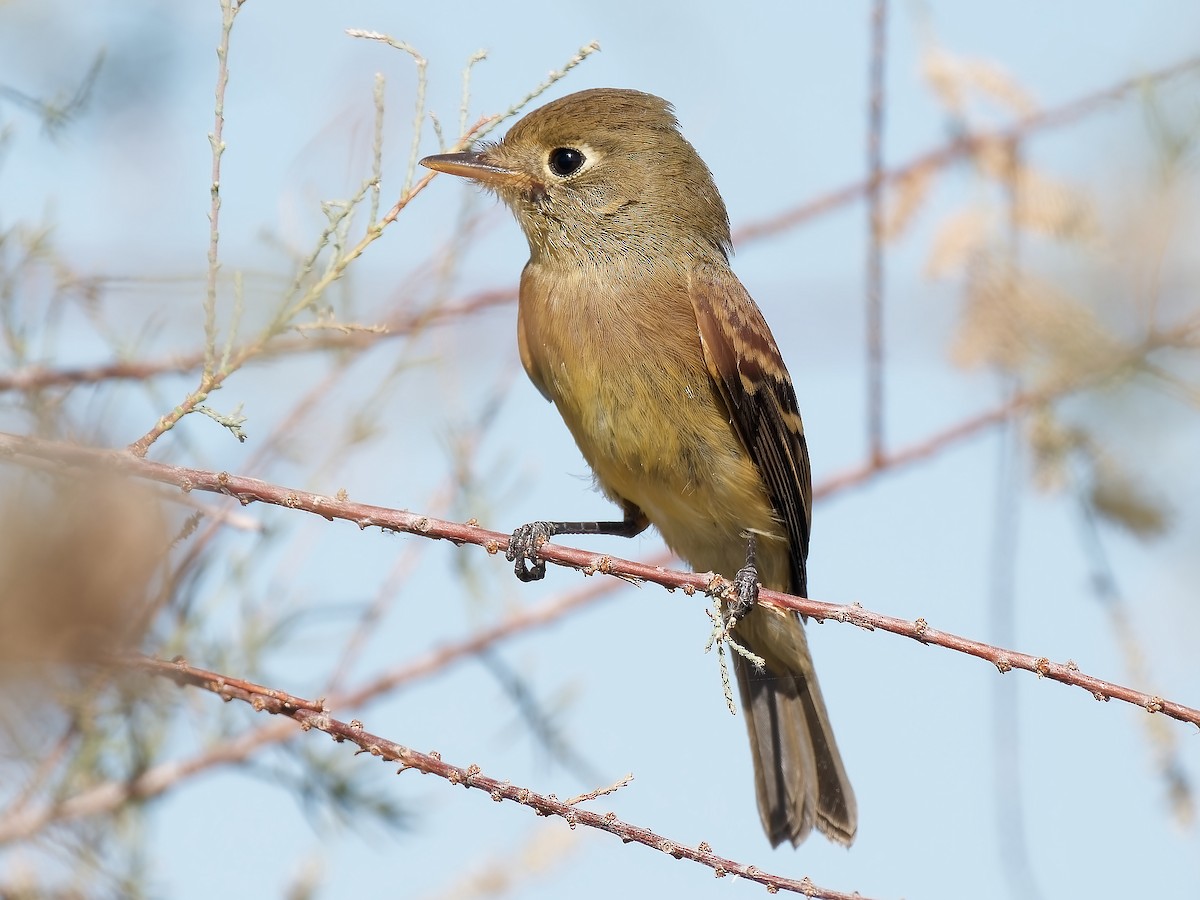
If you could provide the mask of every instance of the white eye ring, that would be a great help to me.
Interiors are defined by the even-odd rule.
[[[553,174],[564,178],[574,174],[586,163],[587,159],[585,155],[577,149],[568,147],[560,147],[551,150],[548,156],[547,164]]]
[[[594,163],[595,155],[588,145],[564,145],[552,148],[547,155],[545,163],[546,170],[556,179],[564,180],[574,177]]]

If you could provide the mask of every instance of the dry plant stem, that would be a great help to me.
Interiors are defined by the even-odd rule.
[[[1180,63],[1116,85],[1024,119],[1009,130],[964,135],[907,163],[882,172],[880,178],[883,185],[898,182],[927,167],[943,167],[972,154],[991,143],[1011,140],[1041,129],[1070,124],[1144,86],[1170,80],[1200,67],[1200,57],[1193,57]],[[198,353],[177,356],[153,362],[117,362],[105,365],[65,369],[31,366],[0,375],[0,392],[93,383],[116,379],[142,380],[160,374],[190,371],[203,364],[206,355]],[[735,236],[738,245],[771,236],[864,196],[871,189],[872,179],[867,179],[830,192],[784,214],[739,228]],[[245,359],[311,350],[339,349],[366,345],[389,335],[350,334],[274,341],[254,354],[236,353]],[[516,296],[512,291],[490,292],[495,303],[504,303]],[[452,311],[448,310],[445,318],[453,318]]]
[[[382,166],[385,116],[385,94],[386,80],[382,73],[377,72],[375,76],[373,99],[375,110],[372,149],[372,169],[368,218],[368,224],[372,225],[377,221],[382,194]]]
[[[198,668],[181,661],[168,661],[145,657],[131,657],[127,659],[113,659],[115,665],[142,669],[156,675],[167,675],[182,684],[188,684],[201,687],[230,699],[240,699],[249,702],[258,710],[267,709],[272,712],[281,712],[288,708],[320,713],[326,710],[324,701],[308,700],[242,679]]]
[[[377,633],[377,627],[389,609],[401,595],[401,588],[411,575],[421,557],[415,542],[397,555],[378,588],[372,601],[360,614],[356,625],[342,645],[325,687],[326,692],[334,692],[340,689],[345,678],[356,661],[360,658],[362,649],[369,639]],[[432,507],[436,509],[448,507],[451,497],[451,486],[447,484],[432,497]]]
[[[305,415],[315,409],[323,392],[328,389],[349,370],[350,365],[358,358],[358,353],[340,353],[333,361],[334,368],[324,379],[296,401],[289,412],[250,458],[247,463],[248,468],[257,469],[277,451],[280,442],[291,431],[295,430]],[[395,335],[416,335],[436,322],[449,321],[442,314],[455,318],[467,316],[503,300],[515,298],[515,292],[490,291],[477,294],[456,305],[449,311],[445,305],[436,304],[418,311],[395,314],[388,320],[388,333]],[[190,541],[183,557],[175,567],[172,581],[190,570],[209,543],[224,528],[224,522],[216,517],[210,518],[204,530]],[[152,616],[171,594],[169,588],[155,598],[151,607],[146,610],[146,616]],[[370,344],[363,343],[361,349],[368,349]],[[343,651],[344,655],[352,651],[348,647]]]
[[[360,353],[339,353],[330,362],[331,368],[320,382],[313,384],[306,393],[297,398],[288,412],[249,458],[246,464],[248,468],[258,470],[277,454],[282,443],[286,441],[289,435],[297,432],[306,416],[318,407],[322,399],[351,369],[360,358]],[[190,570],[195,560],[199,558],[208,544],[222,529],[222,522],[211,518],[204,531],[191,541],[184,557],[174,571],[177,576]],[[405,334],[414,335],[425,331],[424,326],[441,310],[436,306],[408,316],[402,330]],[[343,651],[343,658],[347,660],[353,655],[353,647],[348,645]],[[170,591],[157,598],[157,603],[165,602]],[[400,559],[411,559],[416,554],[402,554]]]
[[[1006,144],[1038,131],[1070,124],[1084,118],[1111,102],[1122,100],[1129,94],[1178,77],[1200,68],[1200,56],[1193,56],[1178,63],[1126,80],[1053,108],[1024,117],[1008,129],[965,134],[950,142],[883,173],[883,184],[893,184],[911,176],[919,170],[941,168],[972,155],[993,144]],[[733,237],[738,244],[780,233],[867,195],[872,186],[872,179],[866,179],[829,192],[781,214],[738,229]]]
[[[72,718],[64,733],[46,753],[26,783],[16,795],[0,817],[0,821],[23,814],[33,799],[44,786],[66,757],[68,751],[74,747],[79,734],[78,720]]]
[[[53,459],[69,465],[102,467],[138,478],[176,485],[187,491],[202,490],[227,495],[244,504],[262,502],[316,514],[331,521],[337,519],[353,522],[363,529],[370,527],[481,546],[493,555],[507,549],[509,535],[480,528],[477,524],[446,521],[407,511],[352,502],[240,476],[149,461],[118,451],[100,450],[15,435],[0,433],[0,451],[10,455]],[[762,589],[759,601],[783,609],[792,609],[821,621],[832,620],[896,634],[991,661],[1002,672],[1022,668],[1044,678],[1085,689],[1098,699],[1118,699],[1200,727],[1200,710],[1081,673],[1073,662],[1059,663],[930,628],[924,619],[909,621],[866,610],[858,604],[833,604]],[[630,580],[649,581],[668,588],[709,594],[728,590],[727,579],[712,573],[686,573],[549,543],[540,546],[538,555],[548,562],[581,570],[589,576],[598,572]]]
[[[469,106],[471,94],[471,77],[475,66],[487,58],[487,50],[480,49],[469,57],[462,73],[459,119],[459,133],[465,131],[469,113]]]
[[[352,690],[334,695],[330,702],[338,706],[359,707],[402,686],[443,671],[457,661],[474,656],[511,637],[550,625],[582,608],[614,595],[612,587],[620,583],[604,581],[590,585],[584,589],[571,592],[542,606],[516,614],[461,641],[435,649],[390,671],[382,673]]]
[[[595,789],[567,800],[566,803],[569,806],[574,806],[580,803],[594,800],[602,796],[615,793],[621,789],[629,785],[634,779],[634,775],[630,773],[611,785]]]
[[[546,795],[484,775],[477,765],[462,767],[445,763],[437,752],[423,753],[366,731],[358,720],[346,722],[330,716],[323,703],[300,698],[176,662],[142,658],[129,663],[139,669],[217,694],[227,700],[242,700],[257,710],[290,717],[305,731],[316,729],[327,733],[338,743],[349,741],[365,752],[401,766],[399,773],[411,769],[441,777],[452,784],[486,792],[494,802],[511,801],[530,808],[539,816],[561,816],[573,830],[580,825],[613,834],[626,843],[637,843],[679,859],[686,859],[713,869],[718,877],[732,875],[765,885],[771,892],[784,890],[827,900],[866,900],[859,894],[821,888],[806,878],[799,881],[761,871],[756,867],[716,855],[705,842],[695,848],[682,845],[650,830],[618,819],[613,813],[601,813],[579,808],[552,795]]]
[[[373,601],[362,613],[356,626],[342,646],[327,685],[326,691],[333,692],[340,688],[344,677],[355,660],[359,658],[361,648],[375,632],[377,624],[400,595],[400,588],[409,575],[421,552],[416,543],[397,556],[391,569],[380,586]],[[452,472],[432,494],[429,502],[435,511],[448,508],[461,488],[462,480]],[[473,457],[476,453],[483,434],[490,426],[493,416],[486,411],[467,436],[464,454]],[[497,398],[508,392],[506,386],[497,390]]]
[[[1113,358],[1105,368],[1035,390],[1018,393],[991,410],[967,418],[925,439],[829,478],[814,486],[814,501],[869,482],[879,474],[930,458],[953,444],[977,435],[1030,409],[1101,385],[1130,371],[1150,369],[1149,356],[1158,350],[1183,346],[1191,340],[1192,324],[1186,322],[1172,330],[1150,334],[1123,356]]]
[[[274,722],[225,740],[190,758],[157,764],[131,779],[97,785],[56,803],[26,810],[10,807],[0,812],[0,845],[34,836],[52,823],[109,814],[132,800],[146,800],[166,792],[183,780],[222,765],[240,763],[266,747],[294,739],[297,731],[286,722]],[[458,661],[473,656],[506,639],[549,625],[612,594],[619,581],[598,582],[531,610],[520,612],[462,641],[434,649],[349,691],[329,695],[327,706],[356,709],[392,691],[442,671]]]
[[[346,33],[352,37],[382,42],[409,55],[417,68],[417,81],[415,111],[412,126],[412,142],[403,184],[402,193],[407,193],[411,185],[418,159],[422,128],[425,116],[425,102],[428,83],[427,72],[428,64],[426,58],[408,43],[377,32],[358,29],[347,29]],[[382,127],[382,102],[377,100],[377,131]],[[376,160],[380,159],[382,142],[380,138],[376,144],[377,149]],[[375,215],[373,210],[370,220],[374,224]],[[378,184],[378,172],[373,180]]]
[[[208,377],[216,368],[216,310],[218,277],[220,268],[219,255],[219,215],[221,204],[220,186],[221,180],[221,162],[225,147],[223,137],[225,92],[228,84],[228,57],[231,31],[241,4],[228,0],[221,0],[222,25],[220,42],[217,49],[218,63],[214,111],[214,129],[209,135],[212,157],[212,166],[210,188],[211,203],[209,215],[210,231],[207,263],[207,286],[204,308],[205,345],[204,374]]]
[[[551,72],[544,81],[498,116],[494,116],[490,122],[479,132],[478,137],[482,138],[504,121],[520,112],[526,105],[539,96],[564,77],[574,68],[579,65],[591,55],[600,51],[600,46],[596,40],[580,47],[576,54],[559,69]]]
[[[862,486],[870,482],[881,473],[900,468],[932,457],[954,444],[980,434],[990,428],[1005,422],[1029,408],[1061,394],[1046,395],[1040,392],[1018,395],[993,409],[966,419],[924,440],[887,454],[879,461],[869,460],[865,463],[828,478],[814,485],[813,494],[814,501],[825,499],[854,487]]]
[[[426,327],[450,324],[479,312],[516,301],[516,291],[512,289],[494,289],[475,293],[458,302],[397,316],[385,322],[383,331],[354,330],[345,332],[335,331],[277,338],[252,358],[258,362],[301,353],[365,349],[382,340],[408,336]],[[91,384],[112,380],[143,381],[160,375],[186,373],[204,365],[205,352],[201,351],[150,361],[123,361],[88,367],[57,369],[34,365],[0,375],[0,392],[37,390],[47,388]]]
[[[418,181],[398,199],[389,212],[376,224],[368,228],[363,237],[328,266],[321,276],[311,285],[300,299],[279,314],[274,325],[253,341],[230,353],[228,360],[219,369],[202,375],[199,387],[169,413],[161,417],[153,428],[127,448],[134,456],[144,457],[153,443],[205,400],[211,392],[221,387],[226,378],[255,356],[259,355],[283,329],[289,321],[343,275],[347,267],[367,249],[430,182],[433,177],[432,172]],[[474,137],[491,119],[485,118],[478,121],[459,141],[455,146],[460,148],[468,145]]]
[[[867,148],[868,178],[867,199],[869,232],[866,267],[867,433],[869,456],[873,464],[878,464],[885,455],[884,407],[883,261],[884,227],[882,187],[883,171],[882,146],[883,142],[887,6],[886,0],[874,0],[871,17],[870,101]]]

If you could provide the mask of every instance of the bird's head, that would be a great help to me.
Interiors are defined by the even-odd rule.
[[[728,256],[730,242],[728,215],[708,169],[689,142],[680,133],[670,104],[656,96],[631,90],[604,88],[577,92],[543,106],[518,121],[502,140],[469,152],[429,156],[420,162],[427,168],[472,179],[497,194],[511,208],[526,235],[534,258],[561,256],[597,260],[634,255],[696,254]]]

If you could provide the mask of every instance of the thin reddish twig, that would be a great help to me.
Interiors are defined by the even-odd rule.
[[[260,336],[229,355],[227,360],[216,370],[206,365],[197,388],[157,421],[145,434],[128,445],[127,450],[136,457],[144,457],[152,445],[163,435],[169,431],[185,416],[195,411],[212,392],[220,388],[228,377],[252,358],[260,354],[278,335],[273,324]],[[383,231],[432,180],[433,172],[418,181],[401,196],[380,222],[370,227],[360,240],[337,257],[312,286],[308,288],[299,304],[285,308],[277,316],[277,322],[281,325],[295,315],[345,272],[346,268],[377,240]],[[490,116],[477,121],[459,140],[455,147],[466,147],[482,127],[492,121]]]
[[[1149,355],[1160,349],[1182,346],[1194,328],[1194,323],[1187,321],[1174,328],[1150,334],[1122,355],[1109,358],[1104,368],[1033,390],[1017,393],[991,410],[971,416],[943,430],[894,452],[886,453],[880,460],[871,460],[825,479],[814,487],[814,500],[822,499],[850,488],[866,484],[882,472],[891,471],[930,458],[953,444],[977,435],[1030,409],[1101,385],[1139,367],[1146,368]]]
[[[1200,67],[1200,57],[1191,57],[1179,63],[1124,81],[1053,108],[1026,117],[1008,129],[965,135],[879,174],[883,185],[893,184],[926,167],[944,167],[992,143],[1013,140],[1031,132],[1070,124],[1146,85],[1171,80]],[[31,366],[0,375],[0,392],[82,384],[121,379],[141,380],[161,374],[190,372],[203,364],[203,350],[149,362],[123,361],[65,369]],[[870,177],[826,193],[782,214],[738,227],[734,239],[741,244],[776,234],[865,196],[873,185]],[[361,333],[275,340],[260,358],[304,350],[341,349],[367,345],[397,332],[390,325],[388,335]],[[488,299],[479,306],[498,304],[516,298],[513,290],[501,290],[478,295]],[[434,314],[439,322],[455,317],[455,308]]]
[[[273,722],[227,739],[192,757],[160,763],[129,779],[101,783],[41,807],[11,806],[0,813],[0,845],[28,838],[53,823],[109,814],[131,800],[145,800],[162,794],[183,780],[218,766],[241,762],[265,747],[293,739],[297,732],[286,722]],[[618,582],[596,582],[535,608],[521,611],[460,641],[432,649],[422,655],[383,673],[348,691],[335,693],[327,700],[330,707],[358,709],[396,689],[432,675],[503,640],[547,626],[581,608],[611,595]]]
[[[883,170],[883,131],[884,127],[887,0],[874,0],[871,16],[871,52],[869,78],[870,89],[867,146],[868,185],[867,194],[868,234],[866,268],[866,298],[867,434],[869,457],[874,465],[880,463],[885,455],[884,415],[884,344],[883,299],[884,284],[883,265],[884,222],[882,188]]]
[[[942,146],[920,155],[901,165],[888,169],[882,176],[883,184],[890,184],[900,181],[925,168],[940,168],[976,153],[981,149],[995,143],[1008,143],[1034,132],[1071,124],[1100,108],[1146,86],[1170,80],[1200,68],[1200,56],[1193,56],[1175,64],[1126,80],[1052,108],[1023,117],[1007,129],[964,134]],[[734,234],[735,243],[740,244],[781,233],[815,217],[859,199],[871,189],[871,179],[865,179],[828,192],[780,214],[740,227]]]
[[[324,332],[316,334],[282,336],[272,341],[247,362],[260,362],[296,353],[364,349],[381,341],[409,335],[426,327],[443,325],[484,310],[515,301],[515,288],[482,290],[458,302],[433,309],[399,314],[383,323],[383,331]],[[0,374],[0,392],[35,390],[54,387],[65,387],[117,380],[143,381],[165,374],[183,374],[201,368],[206,353],[202,350],[145,361],[117,361],[89,366],[62,368],[33,365]]]
[[[733,875],[765,885],[772,892],[784,890],[826,900],[865,900],[860,894],[819,887],[806,878],[798,880],[765,872],[756,867],[717,855],[705,841],[696,847],[680,844],[643,827],[623,821],[614,814],[597,812],[485,775],[478,765],[458,766],[445,762],[438,753],[422,753],[370,732],[358,720],[343,721],[330,715],[324,704],[288,695],[275,689],[263,688],[182,663],[145,658],[130,661],[132,666],[172,680],[212,692],[227,700],[241,700],[260,710],[294,719],[304,731],[315,729],[327,733],[338,743],[350,741],[363,751],[386,761],[400,763],[400,772],[411,769],[441,777],[452,784],[486,792],[494,802],[511,801],[530,808],[541,816],[560,816],[572,829],[583,826],[615,835],[626,843],[637,843],[678,859],[686,859],[713,869],[718,877]]]
[[[507,549],[509,535],[483,529],[473,520],[461,524],[406,511],[359,503],[235,475],[149,461],[121,451],[102,450],[14,435],[0,433],[0,449],[13,455],[55,459],[71,465],[105,467],[135,477],[175,485],[187,491],[202,490],[230,496],[243,504],[261,502],[355,523],[362,529],[373,527],[480,546],[493,554]],[[924,619],[909,621],[866,610],[857,604],[834,604],[762,589],[759,602],[799,612],[822,621],[829,619],[893,633],[990,661],[1003,672],[1017,667],[1054,681],[1081,688],[1100,698],[1118,699],[1200,727],[1200,710],[1081,673],[1075,663],[1054,663],[1045,658],[997,647],[930,627]],[[580,570],[589,575],[598,573],[651,582],[690,593],[723,594],[730,584],[721,576],[711,573],[687,573],[549,543],[540,546],[538,555],[548,562]]]

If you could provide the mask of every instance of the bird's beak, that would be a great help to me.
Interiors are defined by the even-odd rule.
[[[435,171],[468,178],[492,187],[510,185],[522,179],[522,173],[491,163],[482,152],[462,152],[429,156],[419,161],[421,165]]]

